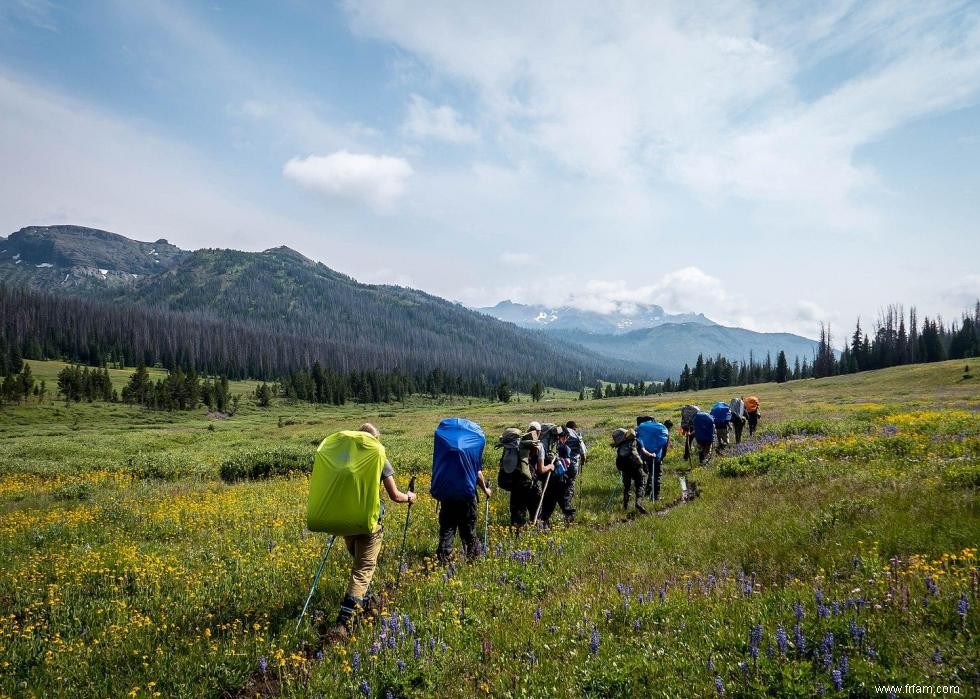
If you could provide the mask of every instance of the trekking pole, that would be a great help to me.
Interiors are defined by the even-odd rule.
[[[413,502],[409,501],[406,515],[406,519],[403,531],[403,538],[398,570],[396,577],[396,588],[399,585],[401,572],[404,565],[404,559],[406,551],[407,533],[409,525],[411,509]],[[416,482],[416,476],[412,475],[408,489],[408,493],[414,493],[415,484]]]
[[[539,502],[534,519],[531,526],[536,526],[543,504],[543,502],[552,473],[550,470],[547,475],[546,479]]]
[[[618,483],[614,486],[606,503],[605,509],[608,509],[614,497],[617,490],[622,486],[623,482],[623,476],[621,471],[620,474],[620,478]]]
[[[485,514],[485,521],[484,546],[484,553],[487,554],[488,550],[488,543],[489,523],[490,503],[489,498],[486,499]]]
[[[315,575],[310,589],[301,613],[298,617],[295,632],[298,632],[303,618],[307,610],[326,562],[328,556],[336,539],[336,535],[332,535],[328,542],[323,556]]]

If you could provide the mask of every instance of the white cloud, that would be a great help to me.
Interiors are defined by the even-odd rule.
[[[972,274],[965,276],[949,286],[942,293],[942,300],[953,306],[957,319],[961,312],[972,309],[980,297],[980,275]]]
[[[414,172],[407,161],[398,157],[353,153],[341,150],[326,156],[311,155],[305,158],[292,158],[283,166],[283,175],[300,186],[328,198],[364,203],[380,211],[388,210],[404,192],[407,180]]]
[[[478,133],[474,127],[461,122],[459,113],[449,105],[436,106],[417,94],[412,94],[408,108],[408,114],[402,128],[404,132],[418,139],[430,138],[456,144],[475,142],[478,138]]]
[[[868,229],[878,220],[862,195],[879,186],[877,172],[857,160],[857,150],[913,120],[976,102],[980,93],[980,16],[958,0],[933,3],[842,3],[759,10],[752,2],[719,3],[692,10],[687,3],[624,2],[611,7],[583,1],[562,3],[558,22],[553,4],[463,3],[426,7],[390,0],[346,4],[354,29],[398,44],[442,78],[447,78],[478,94],[482,120],[513,159],[539,157],[589,181],[610,179],[630,183],[664,179],[678,183],[711,204],[728,199],[751,201],[763,216],[804,219],[815,228]],[[802,73],[822,60],[850,53],[857,68],[848,74],[837,73],[822,94],[804,94],[800,84],[814,78]]]

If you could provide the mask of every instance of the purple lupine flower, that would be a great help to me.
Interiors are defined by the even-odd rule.
[[[743,594],[746,596],[751,596],[753,589],[751,581],[745,580],[743,587]]]
[[[785,655],[787,650],[788,642],[786,631],[782,626],[778,626],[776,630],[776,641],[780,654]]]
[[[401,672],[405,669],[406,664],[403,660],[399,659],[396,664],[397,669],[400,673]]]
[[[766,651],[767,657],[772,660],[775,656],[775,650],[771,643],[769,643],[768,642]]]
[[[825,689],[823,683],[818,683],[816,687],[817,696],[819,697],[823,697],[825,693]]]
[[[834,636],[833,632],[828,631],[825,635],[823,640],[821,644],[821,650],[825,653],[829,651],[832,652],[834,647]]]
[[[359,690],[363,696],[368,697],[371,693],[371,688],[367,680],[362,680],[359,686]]]
[[[961,595],[957,604],[957,612],[963,621],[965,619],[969,608],[969,604],[965,594],[961,594]]]
[[[892,437],[898,434],[899,431],[897,427],[893,425],[884,425],[882,429],[882,435],[886,437]]]
[[[537,659],[536,655],[534,651],[530,651],[528,655],[530,665],[533,666],[537,664]]]
[[[795,637],[795,642],[798,654],[802,656],[805,652],[805,638],[800,624],[796,623],[794,631]]]
[[[927,590],[930,595],[936,595],[938,592],[938,587],[935,582],[931,576],[926,576],[925,583]]]
[[[855,620],[851,619],[849,623],[849,632],[852,639],[856,644],[859,640],[859,628]]]
[[[748,674],[748,665],[745,661],[741,661],[738,666],[742,673],[747,676]]]
[[[259,670],[263,675],[266,673],[268,665],[266,657],[264,655],[259,658],[258,665]]]
[[[612,616],[612,611],[610,610],[605,610],[604,614],[607,621],[611,620]]]
[[[593,656],[597,654],[600,646],[600,634],[597,627],[593,627],[593,630],[591,635],[590,650]]]
[[[324,654],[322,650],[318,650],[315,655],[315,659],[319,662],[323,660],[324,656]]]
[[[843,687],[843,682],[842,673],[836,669],[831,672],[831,676],[834,688],[837,691],[841,691]]]
[[[661,602],[665,601],[665,596],[666,592],[665,587],[661,587],[658,591],[659,597]]]
[[[634,630],[638,632],[641,628],[641,623],[640,619],[636,619],[634,623]]]
[[[557,632],[557,627],[553,625],[551,626],[549,626],[548,631],[553,634]]]
[[[798,621],[802,621],[804,617],[804,609],[802,604],[798,600],[794,604],[794,614],[797,620]]]
[[[389,630],[393,633],[398,631],[400,623],[399,615],[394,611],[390,616],[388,622],[388,626]]]
[[[431,655],[434,651],[436,643],[436,639],[434,638],[430,638],[428,646]]]
[[[395,699],[394,693],[392,689],[390,689],[390,688],[386,690],[385,699]]]
[[[818,617],[823,618],[828,618],[830,614],[830,610],[828,607],[818,603],[817,610]]]
[[[442,652],[446,652],[448,650],[448,646],[444,641],[440,643],[440,649]]]
[[[839,602],[835,600],[832,604],[832,613],[836,616],[840,614],[840,607]]]
[[[622,582],[617,582],[616,585],[617,592],[620,594],[624,594],[625,587]]]
[[[709,672],[714,672],[715,670],[715,665],[711,656],[710,655],[707,661],[707,668]]]
[[[542,613],[543,615],[542,609],[539,605],[535,611],[534,615],[536,620],[539,621],[542,619]]]
[[[413,655],[415,659],[419,659],[421,657],[422,653],[421,645],[420,640],[416,638],[413,645]]]
[[[934,653],[932,657],[932,661],[936,664],[942,664],[944,659],[941,651],[937,648]]]
[[[395,649],[397,644],[397,640],[395,635],[390,635],[387,640],[387,647],[391,649]]]
[[[824,598],[822,588],[818,587],[815,591],[815,600],[818,606],[822,605]]]
[[[846,655],[842,655],[840,659],[838,664],[838,668],[842,676],[846,676],[849,671],[849,663],[848,659]]]
[[[351,663],[354,673],[358,671],[360,667],[360,654],[355,651],[351,657]]]
[[[380,643],[376,641],[371,646],[368,653],[372,656],[376,656],[380,651],[381,647]]]
[[[716,694],[719,696],[725,696],[725,690],[723,682],[721,676],[715,676],[715,684]]]
[[[869,646],[866,650],[866,655],[868,659],[873,660],[877,658],[878,654],[874,648]]]

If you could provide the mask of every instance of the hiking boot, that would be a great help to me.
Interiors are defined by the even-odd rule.
[[[350,632],[346,624],[337,624],[322,634],[322,639],[324,644],[337,644],[347,641],[350,637]]]
[[[643,514],[648,514],[648,513],[647,509],[642,506],[641,504],[637,503],[636,505],[636,509],[638,513]]]

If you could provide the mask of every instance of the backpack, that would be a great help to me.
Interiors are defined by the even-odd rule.
[[[434,433],[434,444],[430,493],[438,501],[463,500],[471,500],[476,496],[477,473],[481,470],[485,438],[483,431],[477,424],[463,418],[448,418],[441,421]]]
[[[529,460],[531,441],[525,439],[521,431],[516,428],[507,428],[501,436],[496,446],[503,449],[499,464],[497,483],[502,490],[510,491],[518,478],[532,479]]]
[[[311,531],[346,536],[373,533],[378,525],[381,513],[380,490],[381,475],[386,459],[385,449],[377,439],[368,433],[356,431],[342,431],[330,435],[322,441],[315,454],[307,507],[307,528]]]
[[[667,444],[669,437],[669,433],[666,427],[661,423],[654,421],[648,421],[640,424],[636,429],[637,438],[643,447],[648,451],[659,456],[662,450]]]
[[[755,396],[749,396],[744,399],[745,408],[749,412],[757,412],[760,404],[759,399]]]
[[[636,438],[633,430],[627,430],[627,436],[616,448],[616,466],[617,470],[622,471],[628,468],[641,468],[643,463],[638,450]]]
[[[698,406],[689,404],[682,407],[681,410],[681,427],[686,432],[691,432],[694,424],[694,416],[702,410]]]
[[[744,418],[745,411],[745,407],[742,399],[738,398],[733,398],[729,405],[732,414],[740,418]]]
[[[698,442],[705,442],[710,443],[714,441],[715,431],[715,424],[711,415],[702,411],[698,411],[693,418],[693,427],[695,438]]]
[[[553,455],[557,452],[558,437],[562,432],[564,428],[551,423],[543,423],[539,437],[540,447],[546,457],[549,453]]]
[[[566,432],[568,435],[567,445],[569,448],[573,461],[581,456],[582,452],[582,437],[574,430],[566,428]]]
[[[711,409],[711,415],[716,426],[721,427],[732,421],[732,412],[728,404],[722,401],[718,401]]]

